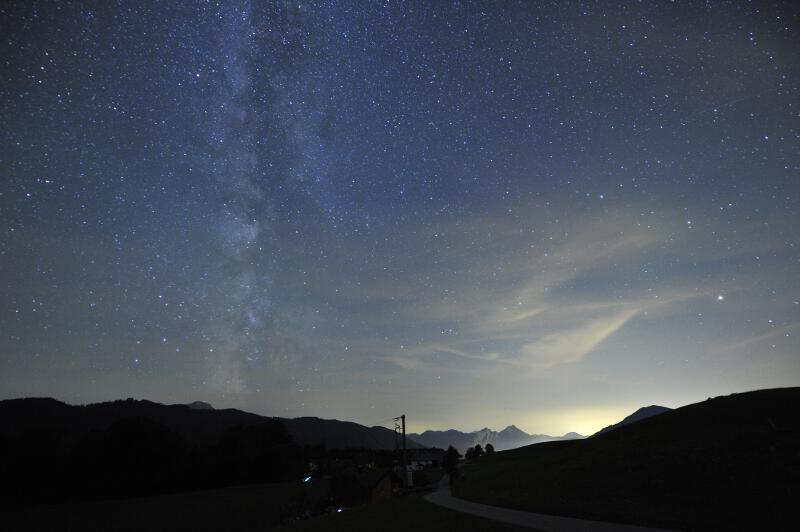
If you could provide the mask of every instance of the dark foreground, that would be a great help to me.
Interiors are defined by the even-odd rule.
[[[423,500],[421,495],[417,494],[397,498],[345,511],[340,514],[325,516],[279,528],[281,532],[305,531],[310,532],[337,531],[345,532],[352,531],[410,532],[450,532],[454,531],[497,532],[511,532],[524,530],[530,532],[530,529],[522,529],[446,509]]]
[[[26,508],[8,512],[0,528],[7,530],[39,532],[53,531],[98,532],[107,530],[124,532],[153,531],[201,532],[208,531],[252,531],[273,527],[295,515],[299,504],[327,497],[327,490],[323,485],[291,484],[269,484],[232,487],[210,490],[118,500],[69,503]]]
[[[4,516],[0,528],[23,532],[119,532],[251,532],[267,530],[286,531],[370,531],[379,530],[389,532],[428,531],[432,532],[458,530],[484,532],[514,532],[520,529],[445,509],[424,501],[419,494],[405,496],[351,508],[302,521],[290,520],[292,501],[298,498],[319,496],[315,489],[299,486],[273,485],[248,486],[116,501],[101,501],[47,506],[12,512]]]

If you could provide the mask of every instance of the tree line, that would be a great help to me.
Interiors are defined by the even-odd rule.
[[[458,465],[462,457],[459,451],[451,445],[446,451],[443,460],[443,470],[450,476],[451,480],[459,476]],[[464,456],[465,460],[472,460],[486,454],[492,454],[496,451],[491,443],[487,443],[485,449],[479,444],[472,447],[468,448]]]

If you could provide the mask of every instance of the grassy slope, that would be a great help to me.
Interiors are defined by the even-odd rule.
[[[695,529],[788,529],[795,501],[800,498],[800,406],[800,387],[752,392],[717,398],[662,414],[587,440],[545,443],[483,457],[464,467],[465,478],[454,489],[456,496],[484,503],[550,514],[659,526]]]

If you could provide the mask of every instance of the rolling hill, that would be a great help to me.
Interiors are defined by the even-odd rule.
[[[361,448],[391,450],[396,448],[395,432],[385,427],[367,427],[353,422],[322,419],[314,417],[303,417],[299,418],[277,418],[284,423],[294,440],[301,444],[313,444],[318,445],[323,443],[329,448]],[[422,448],[422,445],[407,438],[407,448]]]
[[[271,418],[235,409],[215,409],[206,403],[196,402],[186,405],[182,404],[166,405],[144,400],[130,399],[79,406],[71,405],[49,398],[26,398],[0,401],[0,433],[19,433],[26,430],[39,429],[53,429],[61,431],[74,438],[93,430],[105,430],[115,422],[128,417],[144,417],[161,424],[182,436],[187,442],[198,445],[213,445],[224,431],[234,426],[264,423]],[[301,445],[319,445],[324,443],[328,448],[350,448],[395,449],[395,432],[383,427],[367,427],[351,422],[304,417],[293,419],[277,418],[284,424],[295,442]],[[420,447],[415,442],[408,442],[409,447]]]

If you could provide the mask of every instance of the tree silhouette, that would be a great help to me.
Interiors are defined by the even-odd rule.
[[[485,450],[486,454],[491,454],[495,452],[495,448],[494,447],[491,443],[487,443]]]
[[[453,477],[457,471],[457,465],[461,455],[453,446],[449,446],[445,453],[443,460],[443,467],[446,472]]]

